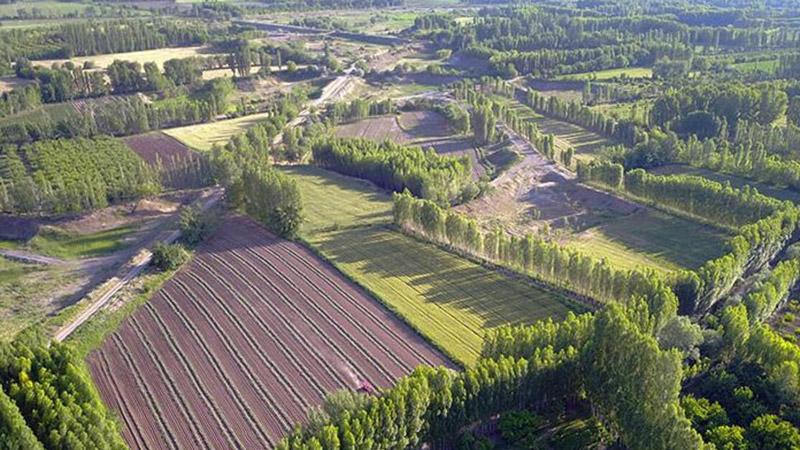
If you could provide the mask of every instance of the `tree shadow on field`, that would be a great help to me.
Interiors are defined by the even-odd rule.
[[[572,307],[558,294],[544,291],[522,281],[513,279],[398,233],[380,228],[362,228],[335,232],[319,237],[316,242],[327,257],[337,264],[355,264],[364,275],[388,279],[399,278],[427,302],[458,309],[482,317],[484,329],[505,324],[528,324],[550,317],[556,320],[561,320]]]

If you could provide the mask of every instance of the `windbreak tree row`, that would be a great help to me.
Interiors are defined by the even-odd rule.
[[[396,192],[400,192],[407,189],[420,198],[429,199],[440,204],[460,203],[477,195],[477,188],[471,178],[471,163],[468,157],[457,158],[438,155],[433,149],[424,150],[415,146],[406,146],[387,141],[380,143],[364,139],[340,138],[331,138],[316,142],[312,149],[315,164],[343,174],[369,180],[382,187]]]
[[[77,212],[104,207],[111,203],[130,199],[160,191],[158,174],[127,146],[123,142],[110,138],[45,140],[19,147],[8,146],[0,150],[0,210],[15,213],[58,213]]]
[[[602,303],[637,298],[646,298],[650,309],[657,318],[659,326],[676,313],[679,301],[668,284],[660,277],[651,272],[625,271],[615,269],[603,260],[598,260],[581,253],[533,236],[517,237],[498,229],[489,233],[482,232],[475,221],[462,214],[440,208],[435,202],[413,198],[409,193],[394,194],[394,222],[404,230],[477,257],[539,279],[549,284],[590,298]]]

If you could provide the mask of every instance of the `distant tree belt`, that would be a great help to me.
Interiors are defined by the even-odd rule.
[[[19,342],[0,344],[0,441],[6,449],[102,448],[120,450],[127,448],[120,434],[115,420],[96,393],[88,374],[82,369],[83,363],[67,346],[56,343],[49,345],[29,345]]]
[[[206,81],[190,94],[148,102],[137,96],[117,97],[88,101],[80,105],[80,110],[63,118],[53,119],[47,114],[37,115],[35,119],[14,120],[4,126],[0,121],[0,144],[22,144],[41,139],[48,139],[105,135],[123,136],[171,127],[207,122],[213,119],[227,108],[230,95],[235,88],[228,77]]]
[[[371,101],[360,99],[356,99],[350,102],[338,102],[331,104],[328,108],[328,114],[334,124],[363,119],[372,116],[379,116],[389,114],[396,112],[396,107],[390,98],[382,101]]]
[[[468,157],[457,158],[438,155],[433,149],[424,150],[420,147],[402,145],[387,141],[380,143],[364,139],[342,138],[329,138],[314,145],[312,149],[315,164],[343,174],[369,180],[384,188],[397,192],[407,189],[419,197],[429,199],[441,204],[457,203],[476,196],[478,190],[471,178],[471,163]]]
[[[145,50],[178,46],[201,45],[209,40],[208,25],[199,21],[164,19],[125,19],[99,22],[89,21],[63,24],[58,26],[4,31],[0,32],[0,68],[4,65],[8,66],[18,58],[39,59],[70,58],[77,56],[84,56]]]
[[[447,209],[442,209],[434,202],[415,198],[408,193],[394,194],[394,223],[404,230],[485,260],[534,277],[547,283],[591,298],[598,302],[625,301],[632,298],[645,298],[656,321],[661,324],[676,313],[678,306],[678,299],[664,280],[652,272],[618,270],[603,261],[532,235],[517,237],[499,229],[489,232],[482,232],[474,220],[463,214]]]
[[[403,6],[406,0],[291,0],[259,0],[259,2],[274,8],[292,10],[315,9],[353,9],[374,8]]]
[[[159,191],[158,174],[150,167],[124,143],[113,138],[45,140],[19,147],[7,146],[0,149],[0,210],[12,213],[60,213],[77,212],[104,207],[111,203],[134,198]]]

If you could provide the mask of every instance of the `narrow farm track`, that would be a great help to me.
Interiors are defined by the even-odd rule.
[[[274,448],[280,437],[304,420],[309,407],[320,405],[327,393],[340,389],[356,389],[367,383],[385,389],[419,364],[454,366],[391,313],[302,246],[275,237],[254,222],[239,216],[229,218],[198,250],[195,257],[146,304],[125,321],[106,343],[88,357],[88,364],[103,399],[120,416],[123,436],[131,448],[188,448],[253,449]]]

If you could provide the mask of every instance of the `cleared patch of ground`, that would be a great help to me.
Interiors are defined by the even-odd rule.
[[[176,58],[184,58],[202,55],[210,55],[208,47],[200,46],[193,47],[183,47],[167,48],[141,51],[78,57],[66,59],[39,60],[31,62],[35,65],[45,67],[49,67],[56,63],[62,64],[70,60],[77,65],[83,65],[85,61],[92,62],[98,68],[105,68],[112,64],[115,60],[119,60],[135,62],[142,64],[149,62],[155,62],[159,67],[163,67],[163,63],[168,60]]]
[[[0,77],[0,93],[8,92],[19,87],[24,86],[33,82],[34,81],[15,77]]]

